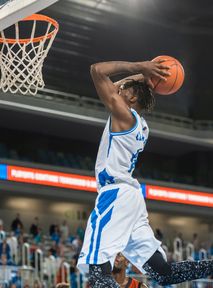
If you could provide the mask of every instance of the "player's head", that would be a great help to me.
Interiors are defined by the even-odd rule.
[[[114,266],[112,272],[112,273],[117,274],[124,270],[125,271],[128,265],[129,261],[124,257],[122,253],[118,253],[115,259]]]
[[[131,79],[126,79],[124,83],[120,85],[119,89],[119,93],[131,107],[135,106],[136,104],[140,106],[140,108],[145,110],[150,111],[152,110],[155,104],[155,98],[151,89],[144,81],[138,81]]]

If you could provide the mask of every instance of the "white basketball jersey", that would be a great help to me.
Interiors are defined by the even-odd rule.
[[[96,162],[96,166],[95,168],[98,191],[103,187],[109,184],[118,183],[129,183],[133,185],[138,185],[138,182],[132,176],[137,160],[139,153],[142,152],[146,143],[148,138],[149,130],[145,119],[141,118],[137,112],[133,109],[130,109],[136,120],[134,127],[129,130],[125,131],[117,132],[111,132],[111,119],[110,116],[105,127],[100,144]]]

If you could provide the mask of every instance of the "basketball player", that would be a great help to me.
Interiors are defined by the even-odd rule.
[[[190,261],[168,264],[166,260],[166,256],[161,246],[161,242],[156,239],[148,221],[146,207],[139,183],[132,175],[139,153],[142,152],[148,138],[149,131],[146,121],[140,116],[143,109],[152,110],[154,103],[154,98],[151,88],[153,88],[152,77],[158,77],[162,80],[166,80],[166,76],[170,75],[168,66],[167,67],[163,60],[155,62],[148,61],[131,63],[118,61],[98,63],[91,66],[91,75],[98,95],[111,114],[107,122],[102,137],[97,157],[95,169],[98,189],[99,193],[93,210],[88,221],[84,242],[78,261],[78,267],[83,272],[89,272],[89,283],[92,288],[113,287],[119,287],[111,273],[116,255],[120,252],[135,266],[143,273],[146,273],[161,285],[174,284],[189,280],[207,277],[213,273],[213,261]],[[115,84],[111,80],[110,76],[125,73],[130,75],[141,74],[136,76],[130,76]]]
[[[117,283],[119,284],[121,288],[148,288],[145,284],[140,282],[133,278],[129,277],[126,276],[126,270],[129,263],[129,261],[121,254],[123,253],[118,253],[115,259],[114,266],[112,272],[112,274]]]

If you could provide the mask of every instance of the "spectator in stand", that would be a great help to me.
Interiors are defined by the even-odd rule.
[[[196,234],[195,232],[193,235],[192,242],[193,246],[194,244],[194,259],[196,260],[200,260],[199,257],[200,257],[199,253],[200,247],[201,249],[200,244],[200,242],[198,236],[197,232]]]
[[[17,259],[18,247],[18,241],[16,237],[14,236],[14,232],[11,232],[7,240],[7,242],[9,246],[10,247],[12,260],[15,262],[17,260],[16,257]]]
[[[42,287],[41,283],[37,280],[35,280],[33,286],[33,288],[42,288]]]
[[[112,274],[114,278],[121,288],[137,288],[141,287],[147,288],[147,286],[143,283],[140,282],[133,278],[127,277],[126,274],[126,270],[129,263],[129,261],[120,253],[118,253],[115,260],[113,270],[112,269]]]
[[[2,254],[0,260],[0,266],[1,264],[0,271],[0,283],[8,283],[11,279],[11,272],[9,268],[8,270],[7,264],[8,266],[7,260],[7,256],[4,254]],[[1,287],[5,287],[4,285]]]
[[[194,246],[194,250],[195,252],[199,252],[200,246],[198,235],[199,234],[195,233],[193,235],[192,243]]]
[[[18,247],[21,247],[26,241],[26,239],[22,233],[17,239],[18,241]]]
[[[26,282],[24,284],[23,288],[31,288],[29,283],[27,279]]]
[[[14,232],[16,237],[18,238],[19,236],[23,234],[23,230],[21,225],[19,224],[17,224],[17,227]]]
[[[36,236],[34,238],[34,243],[37,244],[41,243],[42,237],[42,229],[40,228],[38,228],[38,232]]]
[[[83,227],[81,223],[78,227],[76,232],[82,242],[84,239],[85,229]]]
[[[49,235],[52,236],[52,234],[53,234],[55,230],[55,226],[58,226],[55,224],[51,224],[49,228]]]
[[[66,242],[69,236],[69,227],[65,219],[62,224],[60,226],[60,230],[61,240],[64,242]]]
[[[71,287],[73,288],[77,288],[77,277],[76,273],[77,271],[76,264],[77,266],[77,261],[76,257],[74,257],[71,259],[70,266],[70,273]]]
[[[12,277],[11,282],[11,287],[9,288],[22,288],[22,285],[21,272],[22,271],[18,270],[16,275]]]
[[[67,271],[64,266],[64,264],[65,260],[63,259],[61,259],[61,261],[59,269],[57,273],[56,281],[57,285],[59,283],[65,282],[63,281],[67,282],[68,274],[67,276]]]
[[[181,241],[182,246],[183,248],[185,244],[184,240],[183,235],[180,231],[177,235],[177,236]]]
[[[54,247],[54,243],[48,251],[48,256],[52,256],[57,257],[57,250],[55,246]]]
[[[7,255],[6,254],[2,254],[0,258],[0,266],[5,266],[4,265],[10,266],[14,264],[13,263],[11,259],[7,257]],[[0,269],[1,271],[2,267]]]
[[[54,231],[51,236],[51,239],[57,243],[58,244],[59,244],[60,238],[60,233],[58,225],[56,225],[54,229]]]
[[[16,217],[12,222],[11,227],[12,231],[16,232],[14,231],[16,231],[18,227],[19,225],[19,227],[22,231],[24,227],[22,221],[20,219],[20,215],[21,214],[17,213]]]
[[[2,255],[6,255],[6,259],[11,260],[11,250],[9,244],[7,243],[7,239],[5,238],[1,244],[0,242],[0,258]]]
[[[50,252],[52,256],[57,257],[60,253],[60,251],[58,246],[55,240],[54,242],[53,240],[51,248],[49,249],[49,253]]]
[[[82,246],[82,241],[78,235],[76,235],[76,237],[74,239],[71,244],[72,244],[74,249],[75,249],[77,255],[78,254],[79,254],[81,250]]]
[[[30,234],[32,234],[34,238],[36,237],[39,231],[39,219],[40,218],[36,217],[35,216],[34,221],[31,226],[30,229]]]
[[[3,228],[3,220],[0,219],[0,244],[3,240],[4,238],[5,240],[6,234],[6,233]]]
[[[52,282],[55,276],[54,277],[55,273],[55,262],[56,264],[55,254],[54,254],[52,249],[49,249],[47,253],[47,257],[44,258],[44,263],[43,267],[44,277],[49,280],[47,281],[49,282],[53,283]]]

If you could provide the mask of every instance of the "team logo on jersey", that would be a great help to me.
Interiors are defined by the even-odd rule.
[[[115,183],[114,178],[114,177],[109,175],[106,170],[107,169],[105,169],[101,171],[98,175],[99,182],[102,187],[103,187],[107,184],[110,184]]]
[[[141,134],[139,131],[136,136],[136,140],[139,141],[144,141],[145,139],[146,138],[142,135]]]
[[[130,173],[131,173],[133,169],[134,169],[137,162],[138,156],[141,151],[142,151],[144,150],[140,148],[140,149],[137,150],[137,152],[132,154],[131,163],[131,165],[128,171]]]
[[[86,254],[83,252],[81,252],[79,256],[79,258],[81,258],[85,256]]]

